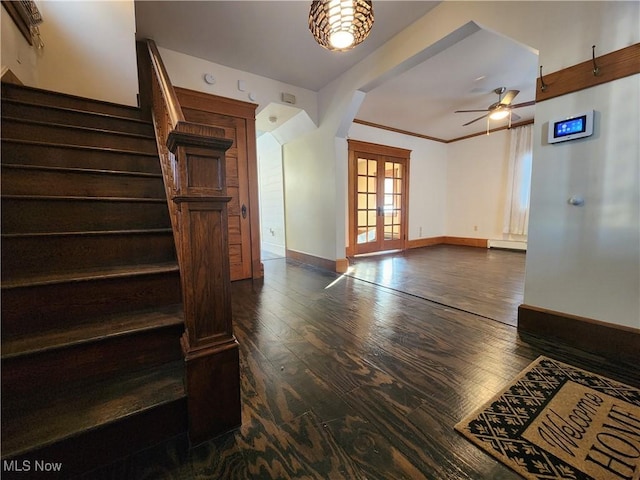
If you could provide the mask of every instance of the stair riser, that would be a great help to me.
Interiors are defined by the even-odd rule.
[[[2,384],[3,400],[10,402],[43,389],[50,393],[57,390],[64,389],[66,385],[76,382],[89,383],[93,381],[103,381],[124,373],[129,373],[180,359],[182,355],[180,344],[180,338],[184,330],[183,325],[175,325],[130,335],[126,335],[28,356],[2,360]]]
[[[2,118],[2,132],[3,138],[55,143],[55,144],[111,148],[115,148],[128,151],[152,154],[158,152],[155,138],[128,135],[99,130],[84,130],[72,127],[31,123]]]
[[[103,279],[14,288],[6,288],[2,290],[3,317],[3,336],[12,336],[65,327],[79,324],[96,316],[139,310],[180,303],[182,302],[179,272],[174,272]]]
[[[103,113],[123,117],[138,119],[143,118],[143,114],[138,108],[119,105],[88,99],[71,96],[48,91],[20,87],[16,87],[3,83],[2,86],[2,98],[12,99],[27,102],[93,112]]]
[[[117,201],[50,199],[34,199],[4,198],[2,202],[2,233],[74,232],[85,231],[109,231],[118,230],[170,228],[170,221],[166,203],[156,202]]]
[[[176,261],[175,250],[172,232],[160,233],[129,233],[121,235],[79,235],[20,237],[4,237],[0,251],[2,260],[2,281],[26,278],[47,273],[57,274],[87,269],[127,265],[163,263]]]
[[[3,141],[1,154],[3,163],[8,164],[31,165],[77,168],[88,168],[149,173],[161,173],[160,163],[157,154],[152,155],[146,154],[125,153],[107,150],[75,148],[60,146],[30,144],[17,142]]]
[[[69,171],[58,171],[4,167],[1,175],[2,194],[7,195],[79,196],[150,198],[166,198],[162,178],[118,174]]]
[[[17,103],[6,101],[2,103],[2,116],[17,118],[40,121],[45,121],[51,123],[108,130],[134,134],[138,134],[150,136],[154,135],[153,126],[149,123],[138,121],[138,120],[101,115],[74,110],[70,110],[45,107],[36,105]]]

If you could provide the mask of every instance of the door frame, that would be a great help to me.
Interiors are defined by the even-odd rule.
[[[403,179],[402,210],[404,217],[401,233],[401,250],[405,250],[408,244],[409,198],[410,158],[411,150],[385,145],[378,144],[356,140],[348,139],[348,243],[346,249],[346,256],[351,257],[355,256],[356,249],[357,227],[356,197],[357,153],[371,154],[383,156],[399,158],[405,160],[405,168]]]
[[[232,118],[244,128],[246,147],[247,187],[246,198],[240,199],[240,205],[245,201],[249,208],[247,219],[251,255],[250,264],[250,278],[257,279],[264,278],[264,269],[261,261],[260,248],[259,192],[257,158],[255,118],[256,104],[180,87],[174,87],[183,109],[190,109],[210,114],[226,116]],[[235,142],[231,148],[238,148]],[[216,126],[214,122],[209,124]]]

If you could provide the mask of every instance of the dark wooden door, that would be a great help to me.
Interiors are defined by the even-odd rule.
[[[243,279],[262,277],[262,271],[259,254],[260,250],[257,181],[257,169],[255,139],[255,109],[256,105],[194,91],[177,88],[177,92],[186,120],[214,126],[224,130],[226,138],[233,140],[233,144],[226,153],[226,173],[227,195],[231,197],[228,207],[229,253],[231,276],[232,281]]]

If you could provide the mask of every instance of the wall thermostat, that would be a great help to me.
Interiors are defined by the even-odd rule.
[[[549,121],[548,138],[548,143],[555,143],[587,137],[593,134],[593,126],[594,110],[566,118]]]

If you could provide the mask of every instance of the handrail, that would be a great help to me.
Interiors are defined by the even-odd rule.
[[[154,41],[146,40],[150,70],[151,114],[156,134],[156,139],[164,182],[165,190],[175,244],[178,263],[181,271],[183,271],[184,265],[178,216],[178,205],[171,200],[177,195],[179,188],[179,179],[175,156],[168,147],[167,143],[171,133],[180,122],[184,122],[184,117],[176,95]]]
[[[179,122],[184,122],[185,119],[176,94],[170,81],[156,45],[153,40],[147,40],[147,44],[149,51],[152,67],[155,73],[155,76],[160,85],[160,90],[164,98],[171,125],[174,129],[178,127]]]

